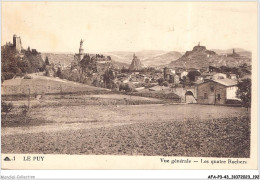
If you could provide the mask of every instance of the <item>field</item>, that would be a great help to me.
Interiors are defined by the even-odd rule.
[[[103,89],[63,80],[34,75],[32,79],[14,79],[6,81],[2,85],[2,100],[13,103],[14,107],[11,112],[6,115],[2,113],[1,127],[2,133],[2,153],[32,153],[55,154],[86,154],[119,155],[170,156],[235,157],[250,157],[250,113],[245,108],[194,104],[178,104],[174,98],[165,98],[143,94],[119,94]],[[31,88],[30,108],[28,113],[23,113],[23,105],[28,105],[28,94],[22,92],[22,87]],[[46,86],[51,88],[45,90]],[[43,94],[38,92],[45,91]]]
[[[250,157],[250,116],[248,112],[245,108],[237,107],[212,106],[193,104],[165,104],[159,99],[116,94],[107,94],[103,95],[68,95],[64,96],[54,95],[47,96],[44,100],[31,108],[29,114],[24,119],[19,115],[19,104],[16,109],[15,113],[9,115],[7,121],[2,120],[2,153],[28,153],[61,154],[102,154],[125,155],[141,155],[152,156],[156,155],[169,156],[192,156],[215,157]]]
[[[55,94],[59,93],[64,94],[70,93],[87,92],[105,92],[109,91],[109,90],[102,88],[100,88],[79,83],[61,79],[57,78],[42,76],[35,74],[31,74],[29,75],[33,78],[31,79],[25,79],[18,77],[17,78],[4,81],[1,87],[1,94],[4,95],[28,95],[30,89],[30,94],[36,95],[43,94]]]

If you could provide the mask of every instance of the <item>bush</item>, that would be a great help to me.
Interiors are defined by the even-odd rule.
[[[7,114],[12,111],[13,107],[13,105],[10,101],[10,103],[7,103],[3,101],[1,103],[1,111],[5,113],[5,118],[7,121]]]
[[[45,76],[50,76],[50,73],[48,69],[46,69],[44,75]]]
[[[25,79],[31,79],[33,78],[29,75],[25,75],[24,78]]]
[[[158,83],[161,87],[163,84],[164,80],[165,79],[161,78],[159,80],[158,78]]]
[[[28,112],[28,106],[24,105],[22,105],[21,108],[22,109],[21,114],[24,116],[26,116]]]
[[[226,100],[226,104],[235,105],[241,105],[241,101],[237,100]]]
[[[127,84],[123,83],[119,85],[119,91],[131,92],[135,91],[135,86],[131,83],[125,83]]]
[[[135,90],[135,86],[131,83],[127,83],[125,89],[126,87],[125,91],[126,89],[126,92],[133,92]]]
[[[164,81],[163,84],[163,86],[168,87],[169,85],[170,84],[166,81]]]
[[[16,75],[14,73],[10,72],[3,72],[2,75],[5,81],[6,80],[11,79]]]
[[[242,81],[238,83],[238,89],[236,93],[238,98],[240,98],[243,106],[247,108],[247,110],[250,106],[251,108],[251,79],[246,79],[242,80]]]

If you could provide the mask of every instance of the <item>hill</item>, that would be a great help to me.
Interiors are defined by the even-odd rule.
[[[43,59],[45,60],[46,57],[48,57],[50,63],[58,64],[59,63],[64,64],[62,65],[67,66],[71,64],[71,63],[74,59],[74,54],[72,53],[41,53]]]
[[[250,51],[240,48],[235,48],[235,50],[234,48],[235,52],[241,56],[246,56],[244,57],[250,58],[252,57],[252,53]],[[214,50],[217,54],[222,55],[228,54],[232,54],[233,50],[233,49],[222,50],[220,49],[212,49],[213,52]]]
[[[135,53],[145,66],[151,66],[151,67],[163,65],[167,64],[174,60],[178,59],[182,54],[179,52],[174,51],[166,52],[168,51],[152,50],[145,50],[136,52],[118,51],[102,53],[107,56],[111,56],[112,59],[118,62],[121,62],[130,64],[132,60],[133,54]]]
[[[156,57],[147,58],[141,61],[147,66],[151,66],[152,67],[157,66],[161,66],[167,64],[168,64],[172,61],[179,59],[182,55],[180,52],[175,51],[171,51],[160,55],[154,56]]]
[[[187,51],[182,57],[175,61],[172,61],[169,65],[169,67],[174,67],[195,68],[200,68],[208,66],[208,65],[217,66],[217,67],[222,66],[235,67],[241,65],[245,63],[249,65],[251,65],[251,58],[240,56],[229,56],[225,54],[226,55],[218,55],[215,51],[209,50],[207,50],[205,46],[201,46],[199,45],[194,47],[192,51]]]
[[[26,95],[28,94],[28,90],[30,87],[30,93],[33,94],[51,94],[68,93],[87,92],[108,91],[107,89],[95,87],[80,83],[70,81],[63,79],[55,78],[53,77],[39,76],[32,74],[29,75],[33,78],[32,79],[28,79],[18,78],[7,80],[3,82],[1,90],[3,95],[19,94]]]

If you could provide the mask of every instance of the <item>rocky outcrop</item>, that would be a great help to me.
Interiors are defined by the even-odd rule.
[[[136,57],[134,53],[133,58],[131,65],[129,66],[129,70],[133,71],[140,70],[144,67],[140,60],[137,56]]]
[[[210,65],[218,67],[223,66],[235,67],[241,65],[245,63],[249,65],[251,64],[251,58],[239,58],[232,56],[223,55],[219,55],[213,51],[209,50],[207,50],[205,46],[196,45],[192,50],[193,51],[186,51],[186,52],[182,57],[177,60],[173,61],[169,64],[169,67],[177,67],[192,68],[196,68],[200,69],[200,68],[209,66]]]

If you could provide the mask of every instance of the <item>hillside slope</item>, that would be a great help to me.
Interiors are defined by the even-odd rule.
[[[250,51],[240,48],[235,48],[235,50],[234,48],[235,52],[241,56],[246,56],[244,57],[250,58],[252,57],[252,53]],[[220,55],[231,54],[232,54],[233,50],[234,49],[228,49],[224,50],[220,49],[211,49],[214,51],[218,54]]]
[[[21,94],[27,95],[30,88],[30,93],[33,94],[46,94],[65,93],[75,93],[79,92],[100,91],[109,91],[109,90],[102,88],[91,86],[84,84],[57,78],[52,77],[40,76],[39,76],[32,74],[29,75],[33,78],[31,79],[27,79],[17,78],[4,81],[2,85],[1,90],[2,95]]]
[[[45,60],[46,57],[48,57],[50,63],[58,64],[59,63],[64,64],[66,66],[70,65],[71,63],[74,59],[74,54],[72,53],[41,53],[43,59]]]
[[[169,67],[175,67],[194,68],[200,68],[205,67],[210,65],[219,67],[220,66],[224,66],[235,67],[241,65],[245,63],[249,65],[251,65],[251,58],[244,57],[240,56],[236,57],[224,55],[219,55],[215,52],[210,50],[207,50],[205,46],[195,46],[192,51],[187,51],[182,57],[175,61],[172,61],[169,65]]]
[[[172,61],[179,59],[182,55],[180,52],[175,51],[171,51],[154,57],[148,58],[147,58],[141,61],[147,66],[151,66],[152,67],[157,66],[161,66],[167,64],[168,64]]]

